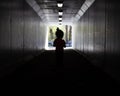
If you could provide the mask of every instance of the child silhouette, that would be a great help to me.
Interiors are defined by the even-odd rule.
[[[64,34],[63,31],[58,28],[57,28],[56,32],[55,35],[56,33],[56,38],[53,43],[53,46],[57,48],[55,49],[56,57],[56,61],[58,62],[56,62],[58,67],[63,67],[63,57],[64,51],[64,47],[66,47],[65,43],[66,42],[62,39]]]

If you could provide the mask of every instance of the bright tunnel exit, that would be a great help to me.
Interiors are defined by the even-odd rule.
[[[47,50],[51,49],[50,50],[52,49],[53,51],[55,48],[54,46],[53,48],[53,43],[56,38],[55,32],[56,34],[56,29],[58,28],[63,31],[64,35],[62,39],[64,39],[66,44],[66,48],[64,49],[72,49],[73,47],[73,34],[72,29],[73,31],[72,25],[57,25],[59,26],[55,25],[48,25],[47,30],[46,43],[45,49]]]

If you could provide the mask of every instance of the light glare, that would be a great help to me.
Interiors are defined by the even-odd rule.
[[[63,20],[61,19],[63,18],[59,18],[59,21]]]
[[[63,8],[63,3],[58,3],[57,6],[61,8],[62,6]]]
[[[58,12],[59,15],[63,15],[63,12]]]

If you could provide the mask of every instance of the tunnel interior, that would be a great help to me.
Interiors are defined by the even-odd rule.
[[[91,61],[94,66],[98,67],[113,78],[119,82],[120,82],[120,59],[119,61],[120,53],[120,42],[119,44],[120,38],[119,26],[120,24],[120,13],[119,15],[120,8],[119,4],[117,1],[107,0],[1,0],[0,3],[0,13],[1,11],[0,20],[0,68],[1,72],[0,74],[0,78],[3,78],[5,74],[6,75],[7,75],[17,67],[23,64],[27,61],[40,54],[45,51],[46,47],[48,43],[47,41],[48,39],[48,32],[49,26],[53,25],[58,26],[67,25],[71,25],[72,27],[72,44],[70,47],[78,53],[84,55],[87,59]],[[58,7],[57,5],[57,1],[62,1],[63,3],[63,7]],[[62,16],[57,13],[60,12],[58,11],[63,12]],[[62,17],[62,21],[58,19]]]

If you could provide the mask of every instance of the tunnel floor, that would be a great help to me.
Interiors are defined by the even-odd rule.
[[[117,86],[119,86],[117,82],[108,75],[103,72],[98,68],[92,65],[84,56],[77,53],[76,51],[72,50],[65,50],[64,55],[64,59],[63,64],[64,62],[64,68],[58,68],[56,67],[55,58],[55,54],[54,50],[48,50],[44,52],[41,55],[37,56],[25,64],[20,66],[10,75],[4,79],[9,81],[11,80],[19,83],[20,85],[20,82],[30,82],[30,84],[35,84],[43,86],[47,86],[65,87],[63,88],[69,87],[73,88],[76,87],[87,88],[91,88],[91,86],[95,88],[101,87],[104,88],[113,88]]]

